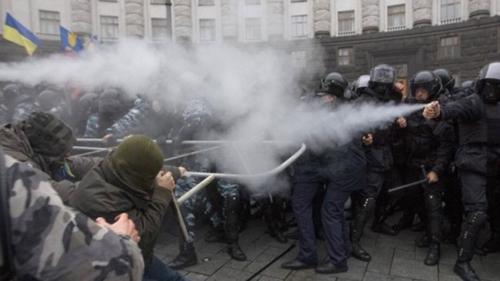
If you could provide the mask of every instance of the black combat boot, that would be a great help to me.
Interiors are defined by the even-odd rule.
[[[440,259],[440,244],[435,242],[431,242],[429,246],[427,255],[425,259],[424,260],[424,264],[429,266],[433,266],[438,264]]]
[[[274,209],[273,202],[268,198],[263,198],[259,201],[261,201],[261,205],[263,214],[264,215],[264,219],[268,227],[267,234],[268,232],[271,237],[278,239],[276,240],[281,243],[285,243],[288,241],[279,228],[278,216],[275,212],[275,207]]]
[[[169,264],[169,267],[176,270],[184,268],[190,266],[196,265],[198,261],[197,260],[197,256],[195,252],[195,250],[192,243],[185,242],[181,244],[180,248],[180,252],[176,258]]]
[[[238,223],[238,218],[237,213],[239,202],[239,198],[236,196],[225,196],[224,199],[224,208],[225,224],[226,240],[228,244],[227,250],[229,255],[234,259],[240,261],[244,261],[248,259],[240,247],[238,243],[239,228]]]
[[[494,232],[492,232],[489,240],[483,245],[482,249],[486,254],[491,253],[495,253],[500,251],[500,236],[498,233]]]
[[[383,207],[385,206],[379,206],[377,205],[376,209],[375,207],[375,212],[373,222],[371,228],[373,232],[379,233],[391,236],[393,236],[397,235],[397,231],[395,231],[392,227],[388,225],[385,221],[387,218],[390,210],[389,209],[393,207],[390,205]]]
[[[437,194],[425,194],[424,197],[427,214],[427,234],[423,237],[428,236],[427,240],[429,241],[428,247],[428,252],[426,257],[424,260],[424,264],[429,266],[433,266],[438,264],[440,259],[440,245],[442,237],[443,214],[442,203],[442,197]]]
[[[484,225],[486,221],[486,214],[480,211],[476,211],[467,215],[467,219],[464,226],[461,234],[459,240],[458,256],[457,261],[454,267],[454,272],[465,281],[479,281],[480,279],[472,267],[470,263],[472,259],[474,254],[474,250],[479,233],[480,230]]]
[[[365,226],[373,212],[375,205],[375,198],[367,198],[362,201],[362,205],[357,210],[351,229],[351,240],[352,248],[351,255],[356,258],[363,261],[367,262],[371,260],[371,255],[361,247],[360,242],[363,232]]]

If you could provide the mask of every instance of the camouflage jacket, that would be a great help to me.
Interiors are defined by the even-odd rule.
[[[9,191],[8,201],[10,208],[10,226],[7,233],[10,237],[13,256],[10,260],[14,260],[15,276],[20,280],[141,280],[144,267],[144,263],[139,249],[136,243],[124,236],[116,234],[108,229],[95,223],[81,213],[75,211],[64,206],[62,202],[47,180],[47,176],[31,168],[25,163],[21,163],[6,155],[6,185]]]
[[[14,108],[12,118],[12,122],[25,120],[30,114],[39,110],[39,108],[37,104],[33,102],[23,102],[19,104]]]
[[[108,134],[112,134],[116,138],[122,138],[130,134],[133,134],[146,120],[151,112],[151,108],[148,102],[142,99],[136,99],[134,103],[134,107],[128,111],[125,115],[120,118],[109,127],[107,128],[99,128],[99,115],[97,114],[91,115],[87,123],[87,126],[85,131],[84,138],[101,138]]]
[[[9,122],[8,116],[8,110],[6,106],[2,104],[0,104],[0,125],[3,125]]]

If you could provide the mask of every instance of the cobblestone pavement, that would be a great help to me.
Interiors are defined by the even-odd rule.
[[[426,249],[417,248],[414,240],[423,234],[405,231],[394,237],[374,233],[367,228],[361,244],[372,254],[372,261],[368,263],[351,258],[348,262],[349,269],[346,273],[327,275],[315,274],[314,269],[299,271],[283,270],[279,266],[285,261],[295,259],[299,247],[294,247],[286,254],[274,262],[251,280],[257,281],[277,281],[281,280],[292,281],[306,280],[339,281],[357,280],[368,281],[383,281],[387,280],[402,281],[415,281],[419,280],[440,281],[460,281],[461,279],[453,273],[452,269],[456,258],[456,252],[454,246],[448,245],[442,245],[441,263],[437,266],[431,267],[422,264],[426,254]],[[245,231],[241,233],[239,243],[249,260],[242,262],[232,260],[226,251],[226,245],[222,243],[205,243],[204,237],[208,231],[208,227],[204,227],[198,230],[195,245],[199,263],[180,271],[190,280],[223,280],[231,281],[246,280],[278,257],[294,244],[296,240],[292,240],[285,244],[281,244],[265,233],[266,227],[262,221],[252,220]],[[475,256],[473,262],[474,267],[482,279],[488,281],[500,281],[500,253],[482,257]],[[163,231],[155,249],[155,254],[165,262],[170,262],[178,253],[178,238],[171,234],[177,230]],[[326,248],[323,241],[318,241],[318,253],[321,261],[326,258]],[[480,239],[484,242],[488,235],[484,233]]]

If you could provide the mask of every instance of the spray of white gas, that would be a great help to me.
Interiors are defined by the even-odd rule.
[[[213,111],[214,120],[223,130],[208,134],[206,138],[213,138],[236,141],[226,150],[210,154],[224,173],[256,173],[274,168],[293,151],[286,144],[270,145],[265,144],[249,145],[240,141],[260,140],[288,141],[296,149],[302,143],[307,143],[310,149],[322,149],[328,146],[342,145],[363,134],[392,122],[397,118],[421,109],[421,106],[404,106],[365,104],[361,105],[351,104],[342,105],[334,110],[305,110],[300,106],[297,80],[302,73],[325,75],[323,67],[318,65],[305,70],[294,66],[288,52],[264,48],[246,48],[223,45],[195,45],[188,47],[170,44],[159,47],[137,40],[124,40],[116,45],[104,46],[84,53],[77,58],[56,56],[0,65],[0,81],[15,81],[34,86],[40,84],[53,84],[61,86],[81,87],[89,91],[111,87],[118,87],[132,97],[139,94],[153,100],[162,100],[165,107],[181,109],[189,99],[203,99]],[[251,181],[250,185],[257,189],[263,183]],[[164,126],[164,122],[156,126]]]

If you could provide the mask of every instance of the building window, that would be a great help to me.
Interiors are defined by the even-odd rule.
[[[405,5],[403,4],[403,5],[388,6],[388,31],[392,31],[403,30],[405,29]]]
[[[354,35],[355,33],[355,15],[354,11],[346,11],[342,12],[338,12],[338,34],[339,36],[343,36]]]
[[[200,26],[199,30],[200,34],[200,41],[215,41],[216,37],[215,20],[216,19],[200,19],[199,22]]]
[[[291,3],[305,2],[307,2],[307,0],[291,0]]]
[[[341,66],[353,65],[354,63],[354,49],[351,47],[347,47],[349,48],[339,48],[338,51],[338,65]]]
[[[444,24],[450,23],[459,22],[461,18],[461,0],[441,0],[441,23]]]
[[[163,39],[168,38],[170,37],[167,19],[163,18],[153,18],[151,19],[152,33],[152,38],[155,39]]]
[[[251,41],[256,41],[261,40],[261,18],[246,18],[245,21],[245,32],[246,40]]]
[[[297,68],[305,68],[306,66],[306,52],[304,51],[293,51],[291,54],[292,62],[293,66]]]
[[[60,14],[59,12],[51,11],[45,11],[41,10],[39,11],[40,23],[40,32],[41,34],[50,35],[59,35],[60,33]]]
[[[214,6],[215,4],[215,0],[199,0],[199,6]]]
[[[245,0],[245,4],[248,5],[260,5],[260,0]]]
[[[100,36],[102,40],[113,40],[118,39],[119,35],[119,28],[118,17],[116,16],[100,16]]]
[[[151,0],[151,4],[154,5],[161,5],[172,4],[167,0]]]
[[[101,2],[118,2],[118,0],[98,0]]]
[[[446,37],[440,38],[440,44],[439,53],[441,58],[455,58],[459,56],[459,43],[458,36],[454,36],[450,37]]]
[[[291,37],[295,39],[302,39],[307,38],[308,33],[307,30],[308,29],[307,24],[307,15],[300,15],[296,16],[292,16],[291,23]]]

